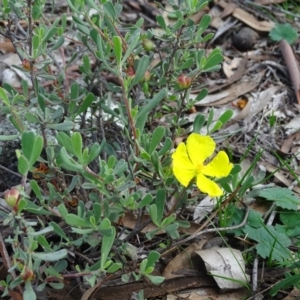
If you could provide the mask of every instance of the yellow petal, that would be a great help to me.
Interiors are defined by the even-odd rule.
[[[223,192],[219,186],[213,181],[206,177],[202,174],[201,173],[197,175],[197,183],[196,181],[197,186],[202,192],[207,194],[211,197],[217,197],[222,195],[223,193]]]
[[[190,158],[193,164],[196,166],[203,163],[206,159],[212,155],[215,149],[215,145],[216,145],[213,139],[209,136],[203,136],[199,134],[193,133],[191,134],[190,134],[187,140],[187,151]]]
[[[175,151],[172,155],[173,163],[173,172],[178,181],[184,186],[186,187],[195,176],[196,175],[196,171],[194,166],[190,160],[188,155],[187,153],[186,146],[184,143],[180,143]]]
[[[205,166],[202,167],[201,172],[205,175],[218,178],[225,177],[229,174],[233,167],[233,164],[229,162],[229,160],[228,156],[224,151],[220,151],[214,158],[212,161]]]

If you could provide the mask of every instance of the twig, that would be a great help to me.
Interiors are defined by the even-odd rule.
[[[7,270],[11,269],[11,261],[6,248],[1,232],[0,233],[0,251],[2,259],[3,259],[3,263],[5,267]],[[10,273],[15,281],[16,277],[17,278],[16,274],[14,269],[13,268],[10,272]],[[20,293],[23,294],[22,289],[19,284],[18,286],[17,284],[17,288]]]
[[[244,219],[239,225],[232,226],[219,228],[213,228],[198,232],[196,232],[193,234],[184,239],[173,244],[171,249],[168,250],[161,254],[163,255],[160,256],[164,256],[171,251],[174,247],[178,247],[178,246],[196,238],[199,238],[201,235],[209,233],[216,232],[224,231],[233,230],[243,227],[246,223],[248,218],[249,212],[250,211],[248,206],[246,206],[246,211]]]
[[[28,10],[28,42],[29,48],[30,66],[30,70],[32,86],[36,96],[38,96],[37,85],[36,87],[35,81],[34,66],[33,51],[32,40],[33,34],[33,30],[32,11],[32,0],[27,0]]]
[[[6,170],[5,171],[10,173],[21,178],[23,178],[23,176],[18,173],[15,172],[5,167],[0,164],[0,169]]]
[[[258,284],[258,256],[257,254],[254,260],[252,271],[252,289],[253,299],[256,300],[257,296],[255,295],[257,291],[258,286],[257,282]]]

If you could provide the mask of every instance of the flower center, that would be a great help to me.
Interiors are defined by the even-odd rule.
[[[203,169],[203,164],[201,163],[197,163],[196,166],[196,170],[197,174],[201,173],[202,167]]]

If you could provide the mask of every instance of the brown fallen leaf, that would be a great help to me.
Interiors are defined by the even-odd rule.
[[[293,146],[295,141],[300,140],[300,132],[295,132],[297,133],[292,134],[287,138],[284,140],[281,146],[280,150],[284,156],[286,155],[295,153],[297,151]]]
[[[282,54],[287,66],[288,70],[294,89],[298,103],[299,105],[300,103],[300,76],[299,65],[296,59],[293,51],[291,47],[286,40],[282,40],[280,43],[280,47]]]
[[[254,2],[262,5],[277,4],[285,2],[287,0],[255,0]]]
[[[12,43],[10,42],[0,42],[0,50],[7,52],[11,52],[14,53],[15,51],[15,49]]]
[[[232,14],[233,16],[255,30],[262,32],[269,32],[275,25],[275,23],[271,21],[260,21],[252,15],[244,10],[238,7],[237,7],[233,10]],[[229,4],[226,1],[222,0],[218,0],[214,2],[225,9]]]
[[[205,98],[201,101],[195,104],[197,106],[217,106],[225,104],[233,101],[237,99],[239,96],[244,95],[253,90],[259,83],[265,72],[266,71],[261,71],[261,72],[257,74],[255,78],[254,77],[251,81],[245,82],[239,82],[232,84],[229,88],[222,92],[226,96],[221,99],[217,101],[212,102],[208,102],[210,98],[208,97]]]
[[[274,176],[287,187],[289,187],[293,185],[293,182],[287,178],[283,171],[279,171],[279,168],[276,166],[272,164],[265,161],[261,163],[266,168],[269,173],[274,173]],[[298,185],[294,185],[291,190],[295,192],[296,193],[300,194],[300,188]]]

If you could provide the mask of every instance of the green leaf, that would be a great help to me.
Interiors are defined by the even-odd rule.
[[[158,15],[156,18],[157,23],[158,23],[163,30],[167,31],[167,26],[165,22],[164,17],[162,15]]]
[[[27,159],[30,166],[31,167],[36,161],[40,155],[42,151],[43,147],[43,138],[39,135],[35,136],[34,132],[28,131],[30,132],[24,132],[22,135],[21,141],[22,147],[22,151],[24,155]]]
[[[149,56],[144,55],[139,61],[138,66],[136,70],[135,75],[133,79],[130,84],[129,89],[130,90],[133,86],[141,81],[144,77],[146,71],[149,66],[149,60],[150,62]]]
[[[153,196],[150,194],[146,194],[141,201],[137,207],[138,208],[142,208],[150,204],[153,200]]]
[[[151,206],[150,204],[149,210],[149,214],[152,221],[155,225],[159,227],[160,225],[158,221],[157,214],[157,209],[156,204],[152,204]]]
[[[206,29],[207,29],[211,22],[212,18],[210,15],[206,14],[201,18],[200,24],[199,22],[198,26],[199,28],[196,33],[196,37],[200,37]]]
[[[61,249],[61,250],[54,252],[50,253],[42,252],[33,252],[32,255],[35,258],[37,258],[41,260],[55,262],[67,256],[68,253],[66,249]]]
[[[47,124],[46,127],[49,128],[56,130],[63,131],[68,131],[72,130],[74,126],[74,122],[70,121],[64,121],[66,122],[55,124]]]
[[[85,74],[91,75],[91,68],[90,59],[88,55],[83,55],[83,58],[82,58],[84,70],[87,73]]]
[[[74,154],[74,151],[72,146],[72,142],[70,136],[63,132],[59,132],[56,134],[56,138],[60,145],[64,147],[70,153]]]
[[[24,155],[21,155],[18,159],[18,171],[21,175],[25,176],[28,172],[30,169],[30,165],[28,161]]]
[[[40,5],[36,4],[34,6],[33,4],[32,11],[32,16],[35,21],[39,19],[41,15],[42,12],[41,7]]]
[[[37,298],[32,286],[32,282],[30,281],[25,281],[25,288],[23,294],[23,300],[36,300]]]
[[[69,241],[69,239],[65,233],[62,229],[58,224],[54,222],[50,222],[49,225],[53,227],[53,231],[59,236],[67,241]]]
[[[146,270],[151,267],[154,267],[155,265],[155,264],[160,257],[160,254],[159,253],[155,251],[151,251],[148,256],[147,259],[147,263],[145,267],[145,271]]]
[[[223,125],[221,121],[220,123],[219,119],[214,125],[212,129],[209,130],[210,135],[211,134],[216,131],[220,129]]]
[[[194,59],[192,58],[187,59],[186,62],[185,60],[183,64],[179,65],[177,70],[179,71],[180,70],[188,69],[192,67],[194,64]]]
[[[111,236],[113,233],[112,227],[109,219],[108,218],[104,218],[101,223],[100,226],[98,226],[99,231],[105,236]],[[105,215],[105,212],[104,213]]]
[[[195,119],[193,125],[193,132],[197,133],[201,133],[200,132],[206,120],[206,117],[202,114],[198,114]]]
[[[41,44],[44,44],[57,33],[57,28],[55,27],[51,27],[43,38],[41,42]]]
[[[128,170],[128,166],[124,159],[120,159],[115,166],[113,171],[112,175],[121,175],[123,173],[127,170]]]
[[[145,275],[152,283],[158,285],[162,283],[165,279],[166,278],[161,276],[157,276],[146,274],[148,275]]]
[[[300,205],[300,199],[296,196],[294,194],[290,189],[286,188],[275,187],[273,188],[268,188],[263,190],[259,192],[259,196],[265,198],[266,200],[275,201],[275,204],[278,206],[286,209],[297,210],[298,205]]]
[[[48,251],[52,251],[52,249],[50,245],[46,239],[43,235],[40,235],[36,237],[37,242],[45,249]]]
[[[81,104],[76,112],[76,116],[80,115],[82,113],[88,109],[91,105],[95,99],[95,98],[94,94],[90,93],[88,93],[83,101],[83,103]]]
[[[223,55],[218,53],[214,55],[210,55],[207,59],[205,64],[202,70],[203,72],[208,71],[212,68],[215,67],[223,61]]]
[[[0,88],[0,100],[1,98],[3,102],[6,106],[10,107],[10,103],[7,95],[5,90],[1,87]]]
[[[156,148],[159,144],[165,135],[165,127],[159,126],[157,127],[156,127],[154,131],[151,139],[148,153],[151,155]]]
[[[213,38],[214,37],[214,33],[210,33],[206,35],[201,39],[201,42],[203,43]]]
[[[25,202],[24,209],[29,212],[33,213],[37,215],[51,215],[51,213],[43,208],[43,207],[32,202],[28,200],[21,199],[21,201]],[[21,206],[19,202],[19,209],[20,207]]]
[[[254,228],[246,225],[244,231],[247,234],[248,238],[252,239],[258,242],[256,246],[257,252],[263,259],[269,257],[273,259],[271,260],[276,260],[281,262],[285,260],[290,259],[291,256],[290,251],[288,248],[291,244],[291,240],[284,234],[277,232],[274,227],[269,225],[265,226],[262,226],[258,228]]]
[[[209,132],[209,128],[213,120],[214,115],[214,111],[212,107],[209,111],[209,114],[207,120],[207,129]]]
[[[104,270],[104,266],[107,260],[107,258],[109,254],[115,239],[116,233],[116,229],[113,227],[111,227],[112,230],[112,234],[109,236],[104,235],[102,240],[101,249],[101,264],[100,269],[103,270]]]
[[[48,226],[38,231],[36,231],[28,232],[28,235],[36,236],[40,235],[44,235],[45,234],[53,231],[53,228],[50,226]]]
[[[231,118],[233,114],[233,110],[226,110],[219,118],[219,120],[223,125],[228,122]]]
[[[40,188],[38,184],[35,180],[31,180],[30,182],[30,186],[39,200],[42,201],[43,201],[43,199]]]
[[[94,203],[93,206],[93,212],[96,224],[98,224],[100,222],[101,218],[102,209],[100,203]]]
[[[157,192],[156,196],[155,201],[157,212],[157,219],[160,224],[163,218],[164,210],[164,209],[166,201],[166,190],[164,189],[159,189]]]
[[[62,203],[58,205],[57,209],[60,214],[62,217],[63,218],[65,219],[66,215],[67,217],[68,211],[63,203]]]
[[[270,38],[274,41],[280,41],[284,39],[290,44],[292,44],[297,41],[298,37],[298,34],[296,29],[289,24],[287,23],[283,24],[276,24],[276,26],[271,30],[269,34]]]
[[[122,57],[122,41],[120,37],[118,36],[113,36],[113,45],[114,45],[113,49],[116,57],[117,63],[120,69]]]
[[[60,36],[59,38],[52,47],[51,47],[49,51],[51,52],[58,49],[59,48],[63,45],[65,40],[64,37],[65,36]]]
[[[71,137],[71,139],[73,150],[75,155],[79,160],[80,162],[82,159],[82,137],[80,133],[78,132],[74,132]]]
[[[162,88],[152,99],[151,98],[148,102],[144,107],[143,106],[139,112],[138,112],[136,120],[136,127],[142,132],[143,132],[144,126],[149,113],[150,113],[153,108],[157,107],[157,106],[167,95],[167,90],[166,88]]]
[[[202,68],[202,63],[203,59],[206,59],[204,58],[205,50],[203,49],[198,50],[195,54],[195,59],[198,71],[199,70],[203,69]]]
[[[120,263],[113,263],[113,265],[112,263],[106,271],[108,273],[114,273],[119,270],[122,266],[122,264]]]
[[[289,277],[282,280],[273,286],[269,293],[271,297],[274,297],[278,292],[278,291],[286,289],[297,284],[299,284],[300,278],[300,274],[296,274],[294,275],[290,275]]]
[[[171,30],[174,34],[178,29],[182,27],[184,23],[183,18],[182,20],[181,18],[177,20],[175,24],[172,25]]]
[[[87,161],[86,163],[88,164],[94,160],[100,153],[101,152],[103,147],[101,147],[98,143],[94,143],[91,148],[90,151],[89,155],[88,156]]]
[[[208,92],[208,91],[205,87],[204,90],[203,88],[195,99],[195,101],[199,102],[200,101],[201,101],[207,96]]]
[[[171,224],[176,220],[176,216],[173,214],[169,216],[164,219],[161,224],[161,227],[163,227],[167,226]],[[176,228],[178,228],[178,224],[176,222]]]
[[[71,158],[69,156],[64,147],[62,147],[59,157],[57,159],[57,163],[62,166],[66,169],[72,171],[80,172],[83,171],[83,167],[77,163]]]
[[[121,65],[123,65],[129,56],[133,54],[133,51],[137,45],[139,41],[140,37],[140,29],[136,29],[132,34],[128,42],[127,41],[128,47],[124,56],[122,60]]]
[[[65,218],[66,223],[71,226],[78,227],[91,227],[91,226],[90,222],[89,222],[74,214],[68,214]]]
[[[162,147],[158,152],[158,156],[162,156],[163,155],[168,151],[171,149],[173,144],[171,139],[168,137],[167,137],[164,142],[163,146]]]
[[[17,135],[8,135],[10,136],[6,135],[0,135],[0,141],[10,141],[15,140],[20,137],[20,134],[15,134]]]
[[[106,14],[110,17],[111,21],[115,21],[116,17],[116,12],[114,7],[112,3],[113,2],[107,1],[103,6],[105,13]]]
[[[231,205],[233,206],[228,207],[227,215],[228,217],[227,221],[226,226],[235,226],[241,224],[244,219],[245,215],[245,210],[237,207],[235,205]],[[252,209],[250,209],[247,221],[247,225],[252,227],[254,228],[260,228],[263,221],[261,214]],[[240,227],[240,228],[233,230],[229,230],[228,233],[233,233],[237,236],[241,236],[245,233],[243,233],[243,228],[245,227]]]

